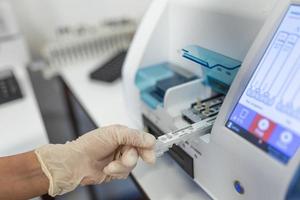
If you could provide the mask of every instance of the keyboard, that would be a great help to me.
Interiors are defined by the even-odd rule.
[[[22,93],[16,78],[12,70],[0,70],[0,105],[6,103],[19,99],[23,97]]]
[[[121,77],[122,69],[123,64],[126,57],[127,52],[128,51],[125,50],[121,51],[114,56],[107,62],[99,67],[90,74],[90,78],[96,80],[107,82],[112,82]]]

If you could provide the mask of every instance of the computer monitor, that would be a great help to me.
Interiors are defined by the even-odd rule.
[[[294,155],[298,149],[300,144],[300,5],[295,4],[291,4],[287,10],[269,44],[259,62],[246,87],[230,115],[226,125],[230,129],[262,150],[282,163],[287,163]]]

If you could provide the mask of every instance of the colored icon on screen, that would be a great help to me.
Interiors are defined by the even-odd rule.
[[[287,131],[285,131],[281,133],[280,138],[280,139],[282,143],[287,145],[291,143],[293,139],[293,135],[289,132]]]
[[[258,123],[258,128],[262,131],[264,132],[268,130],[270,126],[270,124],[269,120],[262,118],[264,119],[260,119]]]
[[[242,119],[246,119],[249,113],[250,112],[246,109],[242,109],[240,113],[240,118]]]
[[[273,131],[276,126],[276,124],[268,119],[257,114],[249,129],[250,132],[259,138],[260,138],[264,141],[267,142],[271,135]]]

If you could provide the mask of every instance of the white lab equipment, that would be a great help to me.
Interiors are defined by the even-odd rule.
[[[64,67],[74,67],[74,65],[82,64],[83,65],[94,60],[98,60],[101,55],[109,53],[114,53],[128,48],[131,42],[133,36],[136,30],[136,23],[134,20],[123,18],[125,19],[112,19],[103,21],[99,26],[99,24],[92,26],[66,27],[60,28],[56,38],[48,42],[41,51],[43,58],[47,61],[48,65],[43,71],[45,77],[50,77],[56,74]]]
[[[173,136],[168,134],[180,129],[180,133],[189,129],[191,125],[198,130],[202,128],[195,126],[214,116],[218,116],[211,130],[196,134],[185,142],[173,140],[176,145],[168,152],[191,177],[200,186],[214,199],[291,199],[298,195],[300,154],[297,150],[300,143],[299,110],[300,94],[299,73],[300,1],[250,1],[228,0],[226,2],[218,0],[205,1],[191,0],[158,0],[153,2],[142,23],[133,41],[123,69],[124,89],[132,119],[158,137],[158,142],[172,140]],[[195,132],[189,131],[189,135]]]
[[[194,137],[200,136],[205,134],[210,133],[211,130],[216,118],[216,116],[212,116],[212,117],[205,119],[191,125],[178,130],[173,132],[162,135],[157,138],[157,142],[155,147],[155,151],[156,157],[158,157],[162,155],[170,149],[174,145],[178,145]]]

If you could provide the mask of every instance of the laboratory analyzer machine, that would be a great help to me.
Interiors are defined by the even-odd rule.
[[[160,156],[170,148],[169,153],[188,175],[214,199],[296,199],[300,197],[300,153],[298,149],[300,142],[300,1],[278,1],[274,0],[260,1],[220,0],[203,1],[191,0],[158,0],[153,2],[145,16],[129,50],[123,71],[125,92],[132,119],[158,138],[157,152]]]

